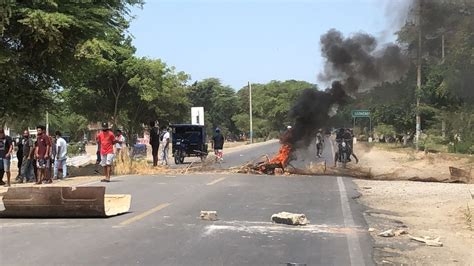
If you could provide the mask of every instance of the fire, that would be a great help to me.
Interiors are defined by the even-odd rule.
[[[289,161],[291,152],[292,149],[290,145],[286,144],[282,144],[279,150],[279,152],[274,158],[269,161],[270,164],[279,164],[283,167],[286,167]]]

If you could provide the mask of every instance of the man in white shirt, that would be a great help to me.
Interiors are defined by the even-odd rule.
[[[168,158],[170,139],[170,134],[166,128],[163,129],[163,134],[161,142],[162,142],[162,162],[164,165],[168,165]]]
[[[55,134],[57,141],[56,139],[56,144],[54,148],[56,150],[54,164],[54,179],[58,179],[58,174],[59,170],[62,170],[62,178],[59,179],[64,179],[67,175],[67,163],[66,165],[67,157],[67,144],[64,138],[62,138],[60,131],[56,131]]]
[[[116,151],[116,158],[122,161],[122,163],[124,159],[123,156],[123,149],[125,146],[125,138],[121,130],[117,129],[116,131],[116,135],[117,134],[115,139],[116,143],[115,145]]]

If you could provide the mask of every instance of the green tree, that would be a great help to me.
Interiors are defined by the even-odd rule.
[[[288,116],[291,107],[303,90],[309,88],[314,88],[317,86],[304,81],[289,80],[284,82],[278,81],[272,81],[266,84],[252,84],[253,125],[253,129],[255,137],[267,137],[271,135],[271,137],[277,136],[291,122]],[[241,131],[248,134],[249,130],[249,94],[248,87],[244,87],[237,92],[238,99],[237,103],[238,109],[238,113],[232,117],[234,121]]]
[[[77,79],[78,71],[84,69],[83,63],[87,61],[87,53],[91,51],[86,49],[90,43],[97,43],[107,46],[107,40],[112,36],[123,36],[129,25],[130,13],[130,6],[142,6],[142,0],[114,0],[94,1],[90,0],[80,1],[66,0],[62,1],[56,0],[27,0],[23,1],[3,0],[0,5],[0,68],[5,71],[0,72],[0,94],[12,96],[0,108],[0,117],[2,124],[19,116],[31,115],[49,108],[54,100],[54,95],[64,87],[68,86]],[[100,52],[102,46],[94,46],[99,50],[95,52]]]
[[[213,78],[209,78],[195,83],[190,87],[188,94],[192,106],[200,107],[204,107],[206,123],[208,125],[208,133],[212,133],[214,128],[219,127],[225,135],[234,134],[238,134],[238,130],[232,117],[239,110],[235,104],[237,100],[235,92],[232,88],[221,84],[220,80]]]

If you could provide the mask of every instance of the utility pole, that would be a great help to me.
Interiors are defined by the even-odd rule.
[[[418,152],[419,148],[419,141],[421,130],[421,121],[419,108],[420,106],[421,82],[421,70],[422,58],[421,54],[422,50],[421,51],[422,39],[421,23],[422,21],[421,17],[422,9],[422,1],[424,0],[418,0],[419,4],[418,9],[418,40],[417,63],[417,76],[416,99],[416,136],[415,134],[416,149]]]
[[[47,110],[46,113],[46,134],[49,135],[49,114]]]
[[[252,91],[251,84],[252,83],[248,82],[249,94],[249,103],[250,125],[250,133],[249,131],[250,137],[250,143],[253,143],[253,123],[252,118],[253,120],[252,105]]]
[[[445,37],[444,32],[441,37],[442,37],[442,60],[442,64],[444,64],[445,56]],[[443,114],[442,123],[442,138],[445,139],[446,135],[446,121],[444,116]]]

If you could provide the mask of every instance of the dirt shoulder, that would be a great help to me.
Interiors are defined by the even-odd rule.
[[[356,143],[355,150],[359,156],[360,162],[358,166],[369,170],[374,179],[387,180],[418,180],[448,182],[461,181],[465,183],[470,183],[474,182],[473,174],[474,158],[472,155],[458,155],[443,153],[433,153],[417,152],[412,149],[406,148],[389,147],[385,146],[379,147],[365,143]],[[450,167],[455,167],[469,173],[458,180],[451,176],[450,171]]]
[[[391,150],[386,148],[370,147],[365,144],[358,144],[355,149],[361,160],[360,167],[369,168],[374,178],[383,180],[354,180],[358,186],[361,196],[358,200],[369,208],[364,214],[375,242],[374,249],[374,259],[378,265],[472,265],[474,260],[474,184],[447,183],[433,182],[416,182],[407,180],[415,178],[422,180],[447,180],[450,176],[449,165],[465,169],[472,167],[472,158],[468,156],[461,156],[446,154],[427,154],[406,149]],[[443,247],[434,247],[411,240],[410,236],[435,238],[439,237]],[[386,237],[379,236],[380,233],[390,229],[404,229],[409,233],[400,236]]]

